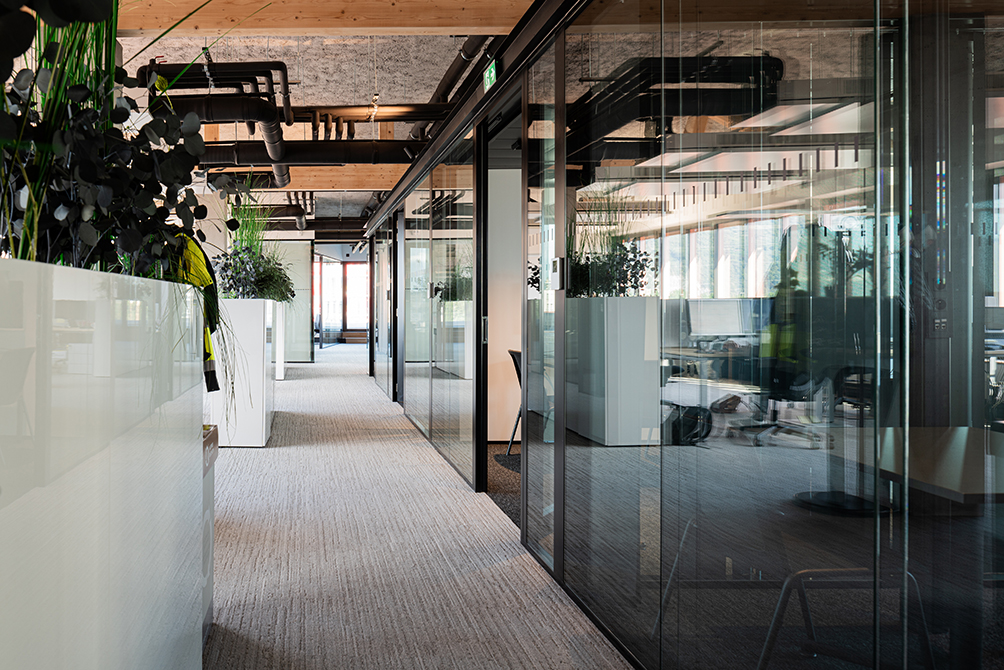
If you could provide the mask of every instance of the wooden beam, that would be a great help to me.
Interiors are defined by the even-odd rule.
[[[508,34],[532,3],[528,0],[278,0],[262,8],[261,0],[214,0],[172,31],[171,37],[220,35],[228,31],[231,36],[252,35],[287,36],[409,35],[432,34],[439,35]],[[120,0],[119,36],[155,36],[167,29],[181,17],[193,11],[201,4],[200,0],[175,0],[167,4],[161,0]]]
[[[289,186],[279,190],[315,191],[334,190],[363,191],[383,191],[392,190],[409,166],[405,164],[354,164],[341,166],[290,166],[291,182]],[[250,169],[246,167],[220,169],[212,172],[246,172]],[[262,172],[262,168],[258,168],[255,173]]]
[[[432,171],[431,180],[433,189],[448,189],[469,190],[473,189],[473,167],[470,165],[439,165]]]
[[[202,129],[203,139],[208,142],[214,142],[219,141],[219,124],[203,124]]]
[[[393,140],[395,131],[393,122],[379,122],[379,140]]]

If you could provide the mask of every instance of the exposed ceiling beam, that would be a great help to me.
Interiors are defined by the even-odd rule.
[[[441,120],[446,118],[454,106],[449,103],[428,103],[424,104],[409,104],[379,105],[375,108],[371,105],[311,106],[292,106],[293,122],[312,123],[315,114],[321,117],[328,115],[333,119],[340,119],[344,121],[413,122],[423,120]]]
[[[171,37],[220,35],[230,30],[229,35],[311,36],[428,35],[491,35],[508,33],[532,3],[528,0],[288,0],[264,6],[257,0],[214,0],[170,32]],[[196,9],[202,2],[198,0],[174,0],[166,12],[163,0],[121,0],[118,31],[121,36],[155,36],[171,27],[174,21]]]
[[[283,157],[278,160],[271,158],[269,149],[264,142],[245,140],[208,144],[199,159],[202,166],[237,166],[270,165],[274,163],[303,166],[396,164],[406,163],[419,154],[426,143],[403,140],[371,140],[285,141]]]
[[[287,188],[277,190],[322,191],[326,190],[337,191],[385,191],[393,189],[409,166],[405,164],[382,164],[374,165],[367,164],[363,165],[289,167],[291,182]],[[230,168],[223,170],[213,170],[212,173],[221,172],[247,173],[247,168]]]
[[[365,223],[369,219],[361,218],[320,218],[306,220],[306,230],[317,232],[337,232],[358,233],[361,237]],[[270,219],[269,230],[297,230],[295,220],[291,219]]]
[[[324,231],[315,233],[314,241],[339,242],[352,243],[360,241],[364,239],[363,231],[361,228],[358,232],[342,231]]]

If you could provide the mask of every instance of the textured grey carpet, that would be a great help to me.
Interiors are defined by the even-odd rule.
[[[520,463],[520,443],[514,443],[510,456],[505,454],[507,443],[488,443],[487,448],[488,477],[487,488],[487,494],[512,521],[518,528],[520,521],[521,484]]]
[[[291,365],[285,382],[278,382],[273,436],[267,449],[222,449],[217,466],[216,523],[216,619],[203,657],[207,669],[473,668],[628,668],[627,664],[519,544],[518,530],[487,496],[474,493],[365,374],[365,347],[341,345],[318,352],[316,365]]]

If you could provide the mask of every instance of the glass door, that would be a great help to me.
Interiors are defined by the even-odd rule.
[[[432,377],[432,443],[469,483],[473,481],[473,442],[474,330],[473,294],[474,290],[473,179],[472,142],[463,138],[432,173],[431,207],[433,300],[431,318],[434,325]]]
[[[344,282],[342,263],[324,256],[321,268],[321,297],[320,342],[321,347],[337,343],[342,334],[343,324],[343,304]]]
[[[556,155],[555,119],[555,49],[552,45],[530,70],[525,95],[528,107],[524,116],[527,120],[524,144],[527,148],[527,212],[525,245],[527,262],[524,362],[524,410],[523,486],[526,523],[523,532],[525,544],[548,566],[555,569],[555,479],[556,401],[555,386],[556,306],[559,295],[551,265],[561,254],[556,219],[555,159]]]
[[[389,397],[394,398],[392,366],[393,338],[393,327],[392,246],[391,235],[388,227],[383,227],[377,234],[377,239],[374,246],[375,251],[374,304],[375,309],[374,338],[374,376],[377,383]]]
[[[404,385],[404,412],[426,436],[430,436],[432,335],[431,322],[432,291],[430,221],[430,192],[426,181],[405,199],[404,280],[405,376]]]

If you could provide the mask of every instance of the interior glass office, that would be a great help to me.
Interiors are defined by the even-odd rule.
[[[998,477],[1002,408],[1000,204],[1003,51],[1000,20],[948,2],[904,16],[900,7],[854,7],[810,21],[778,21],[737,3],[716,22],[690,2],[658,10],[631,3],[593,3],[585,8],[527,74],[528,125],[526,351],[525,499],[526,545],[623,649],[642,667],[695,668],[993,667],[1000,657]]]
[[[373,347],[374,377],[381,389],[393,399],[395,399],[393,361],[395,320],[393,312],[394,298],[393,271],[394,267],[393,252],[393,231],[390,226],[386,226],[377,231],[371,253],[372,260],[374,320],[373,327]]]
[[[711,14],[690,0],[670,5],[592,2],[561,27],[522,75],[523,162],[522,463],[523,543],[633,662],[644,668],[992,668],[1004,657],[1000,498],[1004,490],[1004,223],[1004,10],[989,3],[878,4],[725,3]],[[404,410],[463,475],[472,482],[471,400],[467,356],[479,356],[469,331],[480,317],[462,305],[466,277],[478,274],[478,165],[467,146],[477,141],[481,118],[403,203]]]
[[[422,183],[404,201],[404,268],[405,344],[404,407],[406,414],[469,483],[473,482],[474,302],[473,167],[473,144],[468,138],[460,141]]]

